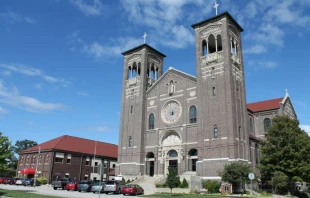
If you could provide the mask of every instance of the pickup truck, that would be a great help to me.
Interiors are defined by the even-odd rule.
[[[52,182],[52,186],[54,190],[57,190],[57,188],[62,188],[64,190],[66,188],[66,184],[70,182],[71,181],[67,178],[63,178],[53,181]]]

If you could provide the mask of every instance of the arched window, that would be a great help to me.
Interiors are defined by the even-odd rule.
[[[271,124],[271,120],[269,118],[265,118],[264,121],[264,130],[266,133],[268,129]]]
[[[172,150],[171,152],[170,150],[169,157],[178,157],[178,153],[174,150]]]
[[[207,45],[207,44],[206,40],[203,40],[202,43],[202,56],[204,56],[208,54]]]
[[[222,41],[220,33],[218,36],[217,34],[217,51],[222,51]]]
[[[133,78],[137,76],[137,66],[136,62],[134,62],[132,68],[132,76],[131,77]]]
[[[127,79],[130,79],[131,77],[131,70],[132,66],[129,66],[128,68]]]
[[[129,136],[128,143],[128,147],[132,147],[132,138],[133,137]]]
[[[215,125],[213,129],[214,139],[217,139],[218,137],[218,127],[216,126]]]
[[[198,152],[197,149],[191,149],[188,153],[189,156],[198,156]]]
[[[150,114],[149,117],[149,129],[154,129],[154,121],[155,117],[154,119],[154,114]]]
[[[190,123],[196,123],[197,121],[197,119],[196,106],[191,106],[189,110],[189,113]]]
[[[208,54],[210,54],[216,52],[216,46],[215,39],[214,35],[211,34],[208,38]]]

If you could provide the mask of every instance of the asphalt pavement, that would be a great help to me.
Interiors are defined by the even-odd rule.
[[[44,185],[35,187],[29,186],[24,186],[8,185],[0,184],[0,189],[13,190],[20,190],[26,192],[31,192],[31,193],[47,195],[59,197],[72,198],[98,198],[99,196],[99,194],[97,193],[95,194],[91,192],[86,192],[70,191],[58,189],[59,190],[52,190],[54,189],[50,186]],[[107,194],[100,194],[100,197],[103,198],[103,197],[108,198],[114,198],[125,197],[121,194],[119,195],[109,193],[111,194],[105,195]],[[129,196],[132,197],[138,197],[136,196]]]

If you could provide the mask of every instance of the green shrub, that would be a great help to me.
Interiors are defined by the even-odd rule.
[[[131,183],[131,180],[129,179],[128,178],[127,183]]]
[[[206,190],[207,188],[207,192],[210,193],[217,193],[219,192],[220,184],[219,182],[210,180],[206,180],[208,181],[204,181],[203,180],[202,185]]]
[[[265,192],[267,191],[262,191],[261,196],[272,196],[272,194]]]
[[[36,179],[43,185],[47,184],[47,179],[44,177],[42,176]]]
[[[122,183],[126,183],[126,182],[124,178],[124,176],[122,179]]]
[[[180,186],[182,188],[188,188],[188,183],[186,179],[184,177],[183,180]]]

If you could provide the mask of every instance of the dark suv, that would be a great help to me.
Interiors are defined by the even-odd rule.
[[[77,188],[77,189],[79,192],[83,191],[90,192],[92,187],[93,183],[92,181],[82,180],[81,180],[78,185]]]

